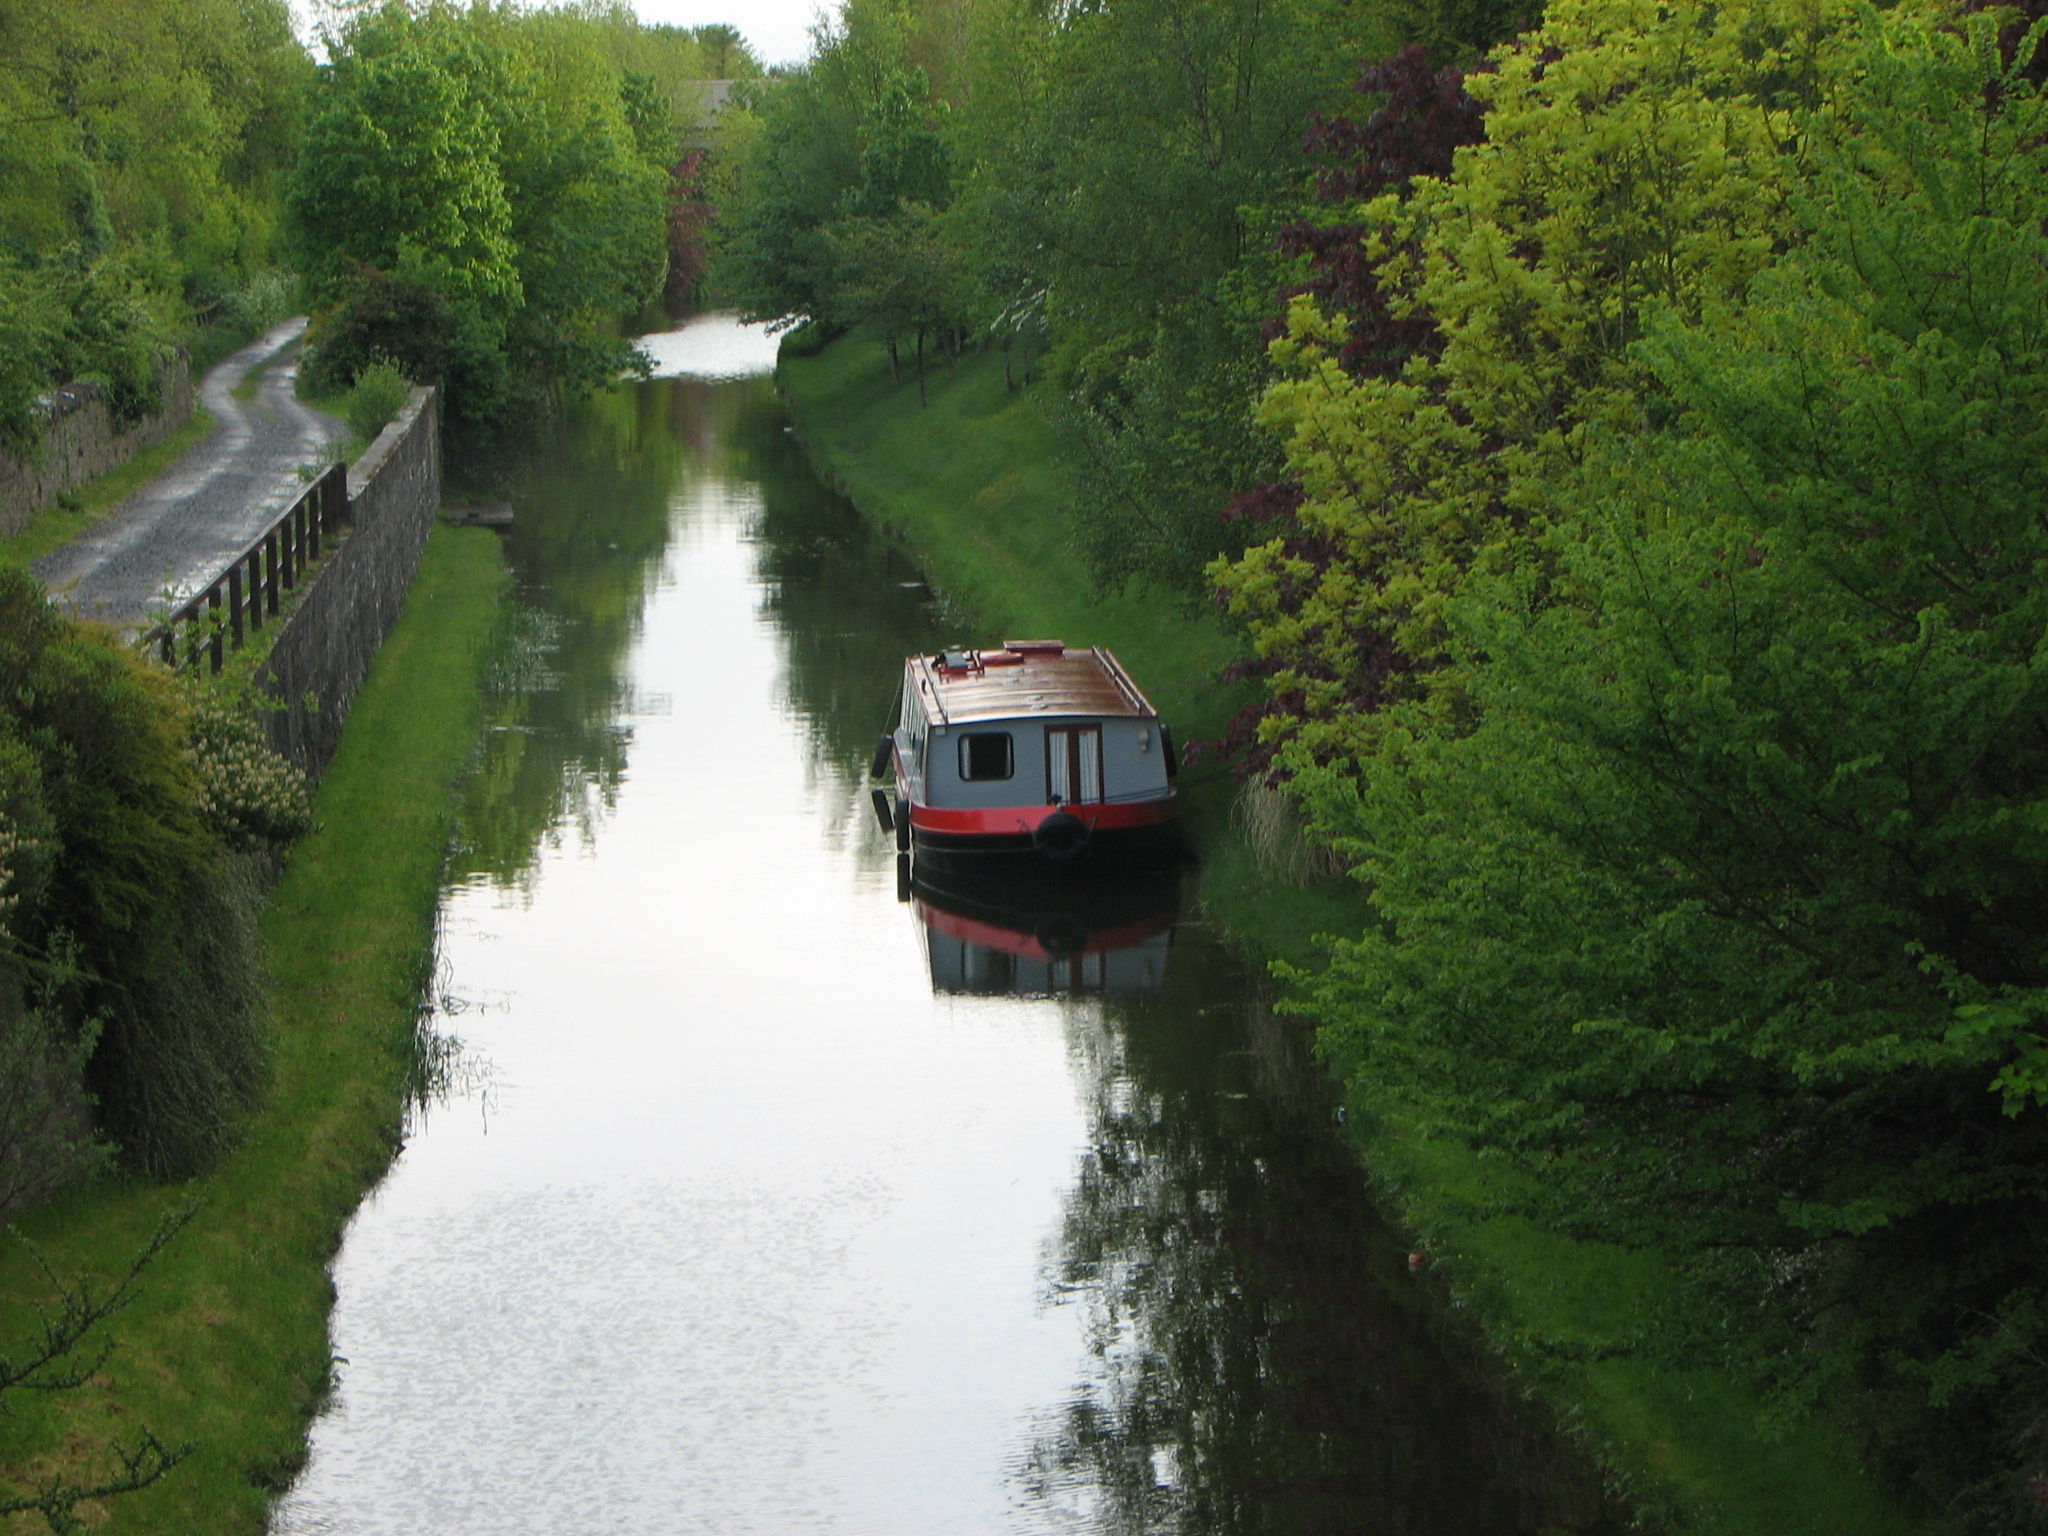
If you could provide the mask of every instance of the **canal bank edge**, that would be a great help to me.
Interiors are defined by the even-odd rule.
[[[190,1459],[157,1487],[103,1505],[108,1536],[186,1531],[235,1536],[264,1530],[271,1501],[305,1461],[307,1432],[333,1377],[326,1320],[334,1296],[326,1267],[355,1208],[397,1151],[412,1072],[417,1007],[432,958],[434,918],[460,781],[473,761],[483,718],[479,670],[508,576],[500,541],[488,531],[435,527],[401,619],[371,666],[315,803],[321,829],[294,850],[263,921],[273,972],[276,1085],[245,1146],[209,1177],[176,1187],[115,1180],[71,1191],[16,1225],[61,1274],[114,1275],[140,1249],[164,1213],[197,1205],[197,1216],[147,1273],[139,1300],[113,1325],[120,1346],[85,1390],[37,1397],[0,1422],[0,1463],[13,1481],[86,1480],[110,1470],[109,1444],[134,1442],[138,1425],[195,1448]],[[0,1244],[0,1349],[11,1347],[35,1326],[34,1303],[49,1293],[29,1251]],[[41,1530],[24,1515],[7,1532]]]
[[[1427,1266],[1479,1326],[1509,1373],[1551,1405],[1598,1457],[1647,1524],[1724,1536],[1888,1536],[1921,1528],[1888,1505],[1839,1433],[1812,1420],[1779,1431],[1763,1425],[1755,1396],[1721,1376],[1630,1358],[1565,1362],[1535,1342],[1625,1334],[1612,1319],[1637,1312],[1664,1282],[1657,1257],[1569,1241],[1522,1223],[1471,1220],[1467,1196],[1493,1175],[1469,1149],[1404,1125],[1353,1114],[1348,1134],[1387,1203],[1417,1235]],[[823,477],[911,547],[934,588],[995,629],[1109,644],[1131,667],[1184,740],[1215,736],[1246,695],[1214,680],[1238,651],[1216,617],[1141,591],[1096,595],[1067,530],[1068,484],[1056,435],[1032,396],[1009,391],[998,355],[967,356],[953,375],[928,379],[929,405],[920,407],[916,387],[891,382],[885,348],[856,331],[821,349],[785,346],[776,379],[801,440]],[[1344,879],[1306,887],[1267,875],[1230,823],[1234,784],[1191,771],[1188,822],[1205,851],[1204,908],[1263,959],[1317,965],[1316,934],[1355,931],[1372,919],[1359,889]]]

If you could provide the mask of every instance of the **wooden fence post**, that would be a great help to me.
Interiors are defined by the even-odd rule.
[[[242,649],[249,633],[262,631],[267,618],[281,616],[283,595],[297,587],[308,566],[321,558],[323,537],[338,541],[352,522],[345,464],[335,464],[302,492],[259,538],[236,555],[205,590],[195,594],[160,626],[147,632],[137,643],[146,650],[155,649],[166,666],[174,670],[194,665],[204,650],[216,675],[223,670],[226,648]],[[184,659],[179,660],[179,635],[184,636]]]

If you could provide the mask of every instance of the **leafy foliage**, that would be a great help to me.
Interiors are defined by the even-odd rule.
[[[1661,1316],[1610,1346],[1739,1365],[1794,1408],[1824,1405],[1869,1430],[1890,1473],[1979,1530],[2029,1530],[2048,1388],[2039,1363],[2048,1302],[2032,1237],[2043,1209],[2046,848],[2035,831],[2048,790],[2040,464],[2048,362],[2043,101],[1988,17],[1956,27],[1907,9],[1846,14],[1816,34],[1810,9],[1701,12],[1681,80],[1618,91],[1614,63],[1653,73],[1681,26],[1600,29],[1556,6],[1545,29],[1564,57],[1471,82],[1491,100],[1486,148],[1461,152],[1452,178],[1369,206],[1421,256],[1382,244],[1384,269],[1414,276],[1444,338],[1386,382],[1341,367],[1342,329],[1300,302],[1281,350],[1304,374],[1274,394],[1304,486],[1298,519],[1343,543],[1282,630],[1277,551],[1227,576],[1279,653],[1373,634],[1408,665],[1369,722],[1308,686],[1287,761],[1369,890],[1381,924],[1341,943],[1307,994],[1362,1092],[1497,1159],[1500,1206],[1562,1231],[1661,1252],[1674,1279]],[[1632,124],[1593,125],[1598,163],[1542,138],[1551,87],[1583,125],[1589,100]]]
[[[312,67],[294,39],[283,0],[66,0],[23,0],[0,9],[0,449],[33,454],[42,430],[36,396],[69,378],[104,382],[117,419],[131,419],[155,407],[161,354],[225,309],[271,261],[276,198],[294,134],[299,92]]]
[[[1315,178],[1324,216],[1299,218],[1278,231],[1277,247],[1308,266],[1306,279],[1283,290],[1283,300],[1306,300],[1335,323],[1332,359],[1352,379],[1397,379],[1413,359],[1441,354],[1441,335],[1431,315],[1414,301],[1412,280],[1401,277],[1383,286],[1383,259],[1372,251],[1370,227],[1342,211],[1389,193],[1406,195],[1417,177],[1448,177],[1457,149],[1483,140],[1484,106],[1464,89],[1463,72],[1449,66],[1432,72],[1425,49],[1415,44],[1363,71],[1354,89],[1380,104],[1362,124],[1342,116],[1315,120],[1307,137],[1310,150],[1326,161]],[[1273,539],[1272,528],[1287,530],[1269,546],[1287,571],[1288,603],[1347,558],[1344,543],[1299,519],[1306,495],[1300,478],[1287,478],[1244,491],[1222,511],[1224,520],[1245,525],[1247,543]],[[1239,758],[1244,773],[1272,772],[1276,753],[1306,700],[1292,678],[1233,718],[1218,746]],[[1410,669],[1375,629],[1353,636],[1360,652],[1346,706],[1366,714],[1380,707],[1388,681]],[[1287,668],[1328,682],[1335,679],[1328,663],[1297,643],[1233,665],[1234,677],[1271,677]],[[1284,322],[1271,322],[1264,333],[1269,344],[1285,335]],[[1410,264],[1419,253],[1411,239],[1400,253]]]
[[[75,626],[50,607],[32,577],[18,571],[0,572],[0,810],[14,830],[10,968],[48,1000],[46,1006],[69,1031],[100,1030],[86,1071],[102,1130],[135,1166],[161,1177],[198,1171],[232,1145],[267,1081],[266,1006],[252,882],[201,817],[199,780],[186,745],[186,708],[174,684],[112,633]]]
[[[394,362],[381,358],[371,362],[358,373],[347,398],[344,414],[356,436],[366,442],[373,441],[386,425],[394,419],[410,397],[412,384]]]
[[[1418,174],[1358,209],[1370,281],[1396,321],[1427,321],[1431,340],[1394,371],[1355,372],[1351,326],[1302,294],[1272,352],[1288,377],[1266,397],[1263,419],[1284,437],[1303,498],[1267,540],[1216,572],[1233,613],[1246,623],[1276,698],[1289,701],[1260,727],[1267,744],[1298,738],[1319,758],[1367,748],[1386,702],[1428,697],[1452,719],[1461,708],[1462,674],[1444,648],[1444,605],[1469,571],[1550,511],[1550,489],[1582,461],[1592,434],[1642,427],[1655,389],[1632,349],[1652,311],[1686,312],[1737,295],[1791,230],[1786,201],[1793,113],[1826,92],[1847,64],[1834,39],[1849,7],[1697,7],[1654,18],[1630,0],[1552,5],[1544,25],[1463,84],[1486,108],[1486,141],[1459,151],[1453,178]]]
[[[414,10],[395,3],[353,14],[332,38],[291,194],[292,235],[312,294],[324,311],[311,340],[315,377],[351,379],[381,351],[415,377],[443,380],[454,420],[471,431],[500,424],[553,389],[584,391],[610,381],[634,364],[617,326],[661,292],[667,254],[664,218],[677,151],[672,109],[659,80],[621,64],[643,43],[619,16],[561,11],[462,10],[442,3]]]
[[[1114,582],[1144,575],[1194,600],[1203,592],[1205,562],[1242,544],[1247,525],[1217,522],[1230,491],[1280,470],[1275,444],[1252,413],[1270,374],[1261,331],[1270,294],[1294,273],[1295,252],[1273,250],[1273,233],[1296,222],[1311,162],[1303,137],[1317,111],[1337,108],[1360,52],[1382,52],[1400,37],[1391,14],[1258,0],[1052,8],[1011,0],[981,0],[958,11],[894,0],[853,0],[819,33],[812,63],[758,92],[736,150],[741,163],[724,209],[716,282],[758,318],[810,317],[827,333],[867,324],[890,342],[935,336],[950,354],[972,336],[1025,353],[1058,390],[1060,414],[1081,460],[1079,537],[1099,578]]]
[[[105,1164],[109,1149],[91,1137],[88,1105],[80,1086],[97,1037],[96,1023],[68,1031],[44,1008],[26,1006],[19,978],[0,993],[0,1218],[29,1208]],[[17,898],[7,889],[21,841],[10,829],[0,825],[0,919],[15,906]],[[42,1002],[53,989],[46,979],[36,989]],[[12,945],[4,925],[0,925],[0,944]]]

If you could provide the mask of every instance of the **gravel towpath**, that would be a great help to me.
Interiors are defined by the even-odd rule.
[[[200,385],[200,399],[215,421],[210,434],[163,475],[122,502],[106,519],[35,566],[53,596],[77,614],[126,626],[143,624],[171,591],[183,595],[200,588],[268,525],[302,489],[299,466],[332,462],[333,449],[348,433],[344,423],[304,405],[293,393],[305,316],[274,328],[209,371]],[[262,374],[253,399],[237,399],[233,391],[252,371]]]

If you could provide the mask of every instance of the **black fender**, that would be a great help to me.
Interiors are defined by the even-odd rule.
[[[1092,829],[1084,820],[1065,809],[1060,809],[1045,817],[1032,832],[1032,841],[1035,848],[1051,860],[1058,862],[1075,858],[1087,847]]]
[[[892,733],[883,733],[879,738],[875,754],[871,763],[871,777],[881,777],[890,770],[893,761],[894,739]]]

